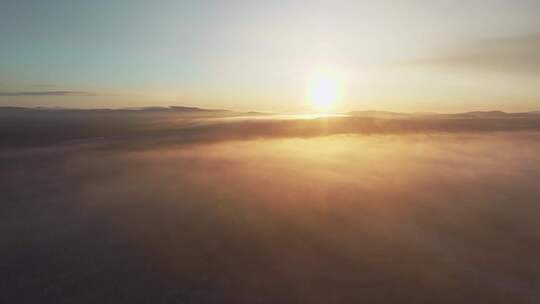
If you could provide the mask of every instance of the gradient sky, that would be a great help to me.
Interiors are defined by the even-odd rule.
[[[309,79],[318,74],[338,75],[343,83],[343,98],[335,108],[340,111],[370,109],[401,111],[427,111],[450,112],[477,110],[527,111],[540,109],[540,0],[403,1],[180,1],[98,0],[93,1],[55,0],[3,0],[0,4],[0,106],[125,107],[183,105],[242,110],[286,111],[310,111],[310,105],[306,97]]]

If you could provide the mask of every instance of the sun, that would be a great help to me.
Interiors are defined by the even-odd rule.
[[[312,78],[309,85],[308,94],[308,98],[312,105],[315,110],[319,112],[328,112],[334,109],[337,103],[341,97],[341,83],[340,79],[336,75],[328,74],[321,74]]]

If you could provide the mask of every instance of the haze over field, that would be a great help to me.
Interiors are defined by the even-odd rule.
[[[372,303],[534,303],[540,300],[540,242],[538,181],[540,176],[540,114],[508,114],[497,112],[450,115],[363,112],[348,116],[315,117],[250,114],[178,108],[113,111],[38,110],[4,108],[2,122],[12,127],[2,129],[0,187],[2,197],[0,219],[2,290],[0,301],[24,303],[151,303],[346,303],[366,301]]]

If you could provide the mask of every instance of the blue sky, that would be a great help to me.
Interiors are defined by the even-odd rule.
[[[309,102],[306,98],[310,77],[318,73],[341,74],[344,97],[336,106],[336,110],[377,109],[404,111],[453,111],[497,108],[512,111],[540,109],[540,68],[519,69],[539,64],[540,38],[540,1],[531,1],[239,1],[2,1],[0,12],[0,105],[90,107],[116,107],[168,105],[189,105],[247,110],[309,111]],[[80,94],[64,94],[72,91]]]

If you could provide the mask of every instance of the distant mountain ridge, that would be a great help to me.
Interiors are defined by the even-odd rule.
[[[428,117],[439,118],[490,118],[494,119],[497,118],[516,118],[535,117],[540,115],[540,111],[510,113],[497,110],[489,111],[476,111],[457,113],[444,114],[440,113],[424,112],[404,113],[384,111],[379,111],[370,110],[366,111],[352,111],[347,114],[357,117],[387,118],[424,118]]]
[[[143,107],[121,108],[103,108],[87,109],[75,108],[41,107],[20,107],[8,106],[4,107],[0,106],[0,111],[6,111],[4,110],[13,111],[74,111],[97,112],[120,112],[127,111],[134,112],[132,111],[153,112],[230,112],[229,110],[219,109],[206,109],[195,107],[181,106],[157,107]]]
[[[172,113],[206,114],[243,115],[271,115],[277,113],[269,113],[253,111],[245,112],[239,112],[222,109],[208,109],[196,107],[184,106],[159,106],[141,107],[119,108],[101,108],[89,109],[73,108],[51,107],[27,107],[5,106],[0,106],[0,113],[22,113],[37,112],[60,113],[127,113],[131,114],[142,113]],[[511,113],[497,110],[489,111],[475,111],[456,113],[419,112],[405,113],[388,111],[368,110],[352,111],[344,114],[356,117],[366,117],[387,119],[398,118],[425,118],[429,117],[436,118],[522,118],[531,116],[534,117],[540,115],[540,111],[521,112]]]

